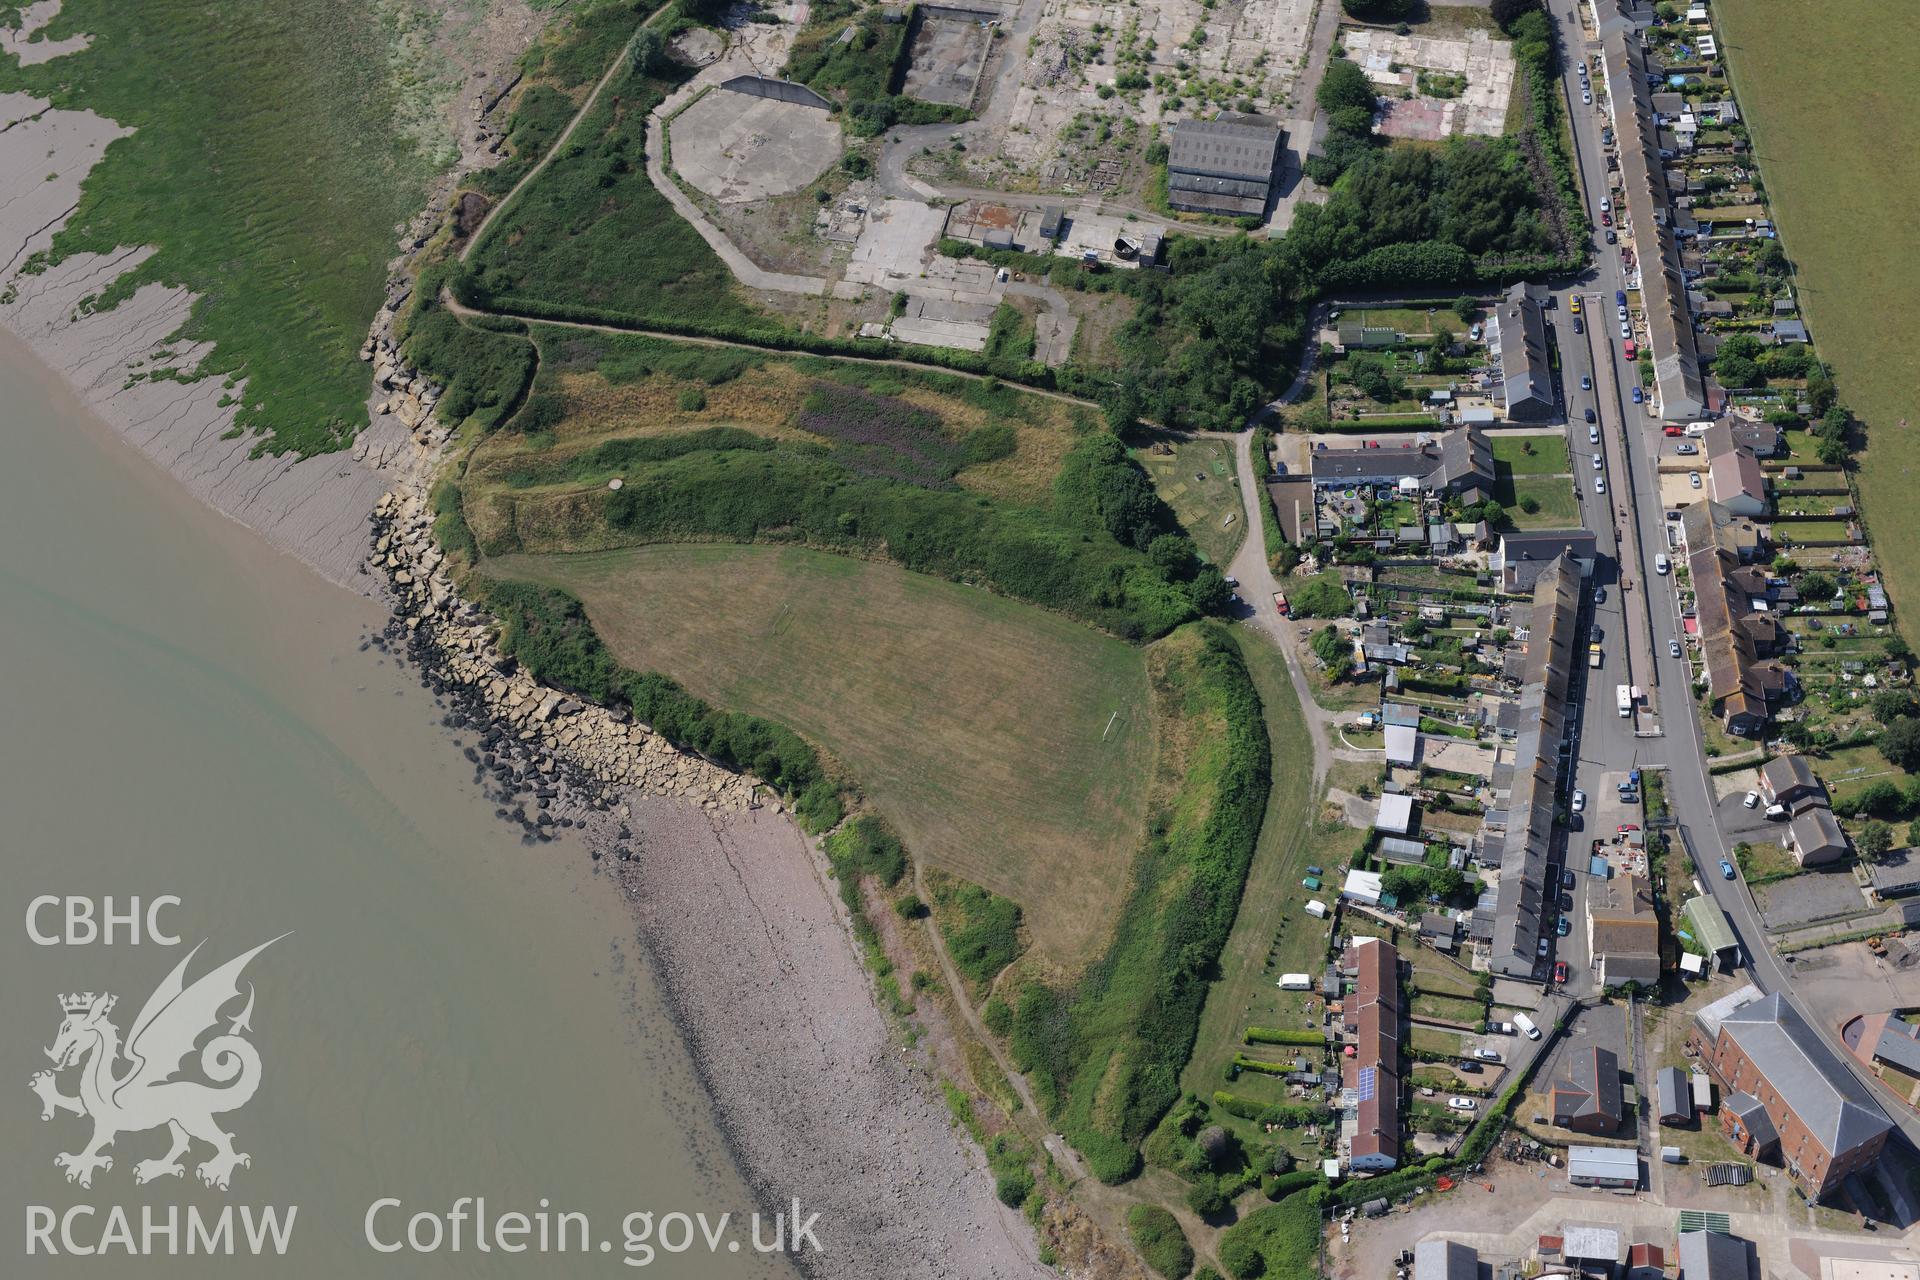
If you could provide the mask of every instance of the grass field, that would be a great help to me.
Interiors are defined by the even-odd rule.
[[[490,572],[561,586],[579,595],[609,648],[631,668],[664,672],[718,706],[769,716],[794,728],[842,760],[917,857],[1020,903],[1037,947],[1054,963],[1073,964],[1102,941],[1115,916],[1142,833],[1146,778],[1153,750],[1143,652],[1054,615],[969,588],[885,566],[817,552],[756,546],[667,545],[571,556],[514,557],[488,562]]]
[[[1920,435],[1913,424],[1920,402],[1920,287],[1920,224],[1912,215],[1920,194],[1920,77],[1913,73],[1911,52],[1920,37],[1920,13],[1902,0],[1870,0],[1839,6],[1807,0],[1721,0],[1712,11],[1787,252],[1797,267],[1796,290],[1821,356],[1834,370],[1841,399],[1868,427],[1860,475],[1865,516],[1896,604],[1920,608],[1920,523],[1903,518],[1913,477],[1920,465]]]
[[[1195,439],[1174,443],[1172,454],[1158,454],[1147,448],[1134,450],[1134,455],[1153,478],[1157,491],[1192,537],[1204,557],[1224,571],[1243,538],[1242,507],[1231,450],[1226,442],[1212,439]],[[1231,523],[1222,523],[1231,515]]]
[[[1568,474],[1571,468],[1565,435],[1555,433],[1551,435],[1495,436],[1490,443],[1496,464],[1503,464],[1509,473],[1516,476]]]
[[[371,374],[356,354],[382,296],[386,260],[395,252],[395,227],[418,209],[435,163],[423,124],[459,83],[442,84],[390,48],[391,31],[371,7],[338,0],[213,0],[200,4],[133,5],[105,0],[68,0],[45,33],[49,40],[84,31],[88,48],[26,69],[0,61],[0,90],[26,90],[64,109],[96,111],[133,131],[110,145],[84,185],[79,207],[53,244],[52,257],[150,244],[155,254],[117,282],[101,281],[100,305],[112,305],[146,282],[183,286],[199,298],[179,337],[213,344],[198,373],[243,378],[238,422],[273,448],[310,453],[340,448],[364,425]],[[382,72],[415,86],[403,95]]]
[[[1580,522],[1580,505],[1573,495],[1572,485],[1578,481],[1562,476],[1526,476],[1515,478],[1498,468],[1500,472],[1495,487],[1495,496],[1506,508],[1515,526],[1522,529],[1576,527]],[[1531,498],[1537,508],[1529,513],[1522,505]]]
[[[1205,1095],[1223,1086],[1278,1102],[1260,1093],[1258,1080],[1251,1075],[1228,1087],[1221,1070],[1241,1046],[1246,1025],[1299,1026],[1303,994],[1278,990],[1277,974],[1289,971],[1318,972],[1324,966],[1325,926],[1303,912],[1309,893],[1300,886],[1306,866],[1319,860],[1312,829],[1310,748],[1299,704],[1280,653],[1261,636],[1244,636],[1241,648],[1264,707],[1273,758],[1273,782],[1239,913],[1219,962],[1220,976],[1210,989],[1202,1014],[1195,1050],[1182,1076],[1182,1088]]]
[[[652,320],[771,333],[782,327],[739,299],[728,267],[653,186],[645,166],[646,116],[676,83],[630,72],[623,82],[610,84],[590,115],[581,121],[568,145],[500,215],[472,256],[478,299],[494,307],[573,316],[600,316],[629,322]]]

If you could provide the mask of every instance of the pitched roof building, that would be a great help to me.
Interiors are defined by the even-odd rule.
[[[1650,882],[1642,876],[1625,875],[1595,883],[1588,894],[1588,924],[1589,954],[1600,968],[1602,985],[1610,987],[1634,983],[1642,987],[1656,987],[1660,977],[1660,931]]]
[[[1748,1242],[1738,1237],[1715,1231],[1696,1230],[1679,1232],[1678,1241],[1680,1280],[1749,1280],[1751,1273]]]
[[[1752,517],[1766,514],[1769,505],[1766,478],[1759,462],[1752,452],[1736,444],[1730,427],[1724,423],[1717,423],[1704,434],[1703,445],[1708,460],[1713,499],[1735,515]]]
[[[1570,1055],[1567,1077],[1554,1081],[1550,1094],[1553,1123],[1557,1126],[1587,1133],[1612,1133],[1618,1130],[1624,1117],[1621,1083],[1617,1056],[1609,1050],[1595,1046],[1582,1049]]]
[[[1168,204],[1177,209],[1235,216],[1264,217],[1278,168],[1283,131],[1278,121],[1270,117],[1225,111],[1212,120],[1181,120],[1174,125],[1168,153]]]
[[[1556,400],[1543,311],[1547,288],[1520,282],[1508,289],[1497,305],[1491,332],[1508,421],[1540,422],[1549,419],[1555,413]]]
[[[1482,501],[1491,494],[1496,478],[1491,444],[1480,429],[1463,426],[1396,447],[1328,449],[1316,449],[1311,455],[1311,476],[1316,486],[1331,487],[1388,484],[1410,481],[1429,491],[1461,495],[1469,501]]]
[[[1477,1280],[1479,1263],[1477,1251],[1473,1247],[1453,1241],[1431,1239],[1418,1242],[1414,1249],[1413,1280]]]
[[[1768,804],[1782,804],[1795,814],[1808,808],[1827,804],[1828,798],[1825,786],[1816,775],[1808,758],[1800,753],[1770,759],[1759,771],[1759,791]]]
[[[1532,592],[1539,577],[1558,556],[1565,554],[1574,560],[1584,575],[1590,575],[1597,558],[1597,540],[1594,532],[1588,529],[1503,531],[1488,566],[1500,576],[1502,590],[1513,593]]]
[[[1575,669],[1574,638],[1580,603],[1581,575],[1571,560],[1564,555],[1556,557],[1536,581],[1520,697],[1521,728],[1515,742],[1513,771],[1506,804],[1506,829],[1500,850],[1494,928],[1489,960],[1494,973],[1532,978],[1542,963],[1538,945],[1558,904],[1558,892],[1545,884],[1547,860],[1554,836],[1555,799],[1563,746],[1567,740],[1567,701],[1571,672]]]
[[[1811,808],[1794,817],[1789,827],[1789,846],[1800,867],[1821,865],[1842,859],[1848,851],[1847,840],[1832,811],[1824,806]]]
[[[1879,1012],[1851,1018],[1841,1029],[1842,1039],[1852,1055],[1911,1106],[1920,1107],[1920,1027],[1891,1012]]]
[[[1342,1135],[1350,1170],[1389,1170],[1397,1166],[1401,1154],[1399,1058],[1401,1005],[1398,952],[1390,943],[1378,938],[1355,938],[1342,956],[1341,969],[1354,980],[1354,991],[1342,1002],[1342,1025],[1354,1053],[1343,1060]]]
[[[1702,661],[1713,705],[1730,732],[1752,735],[1766,725],[1771,705],[1785,699],[1796,685],[1789,670],[1777,662],[1763,658],[1755,641],[1755,628],[1741,624],[1758,612],[1754,599],[1741,589],[1745,580],[1737,557],[1720,546],[1710,503],[1693,503],[1682,509],[1680,522],[1686,545],[1690,584],[1693,590]]]
[[[1721,1114],[1721,1129],[1744,1151],[1759,1159],[1778,1159],[1809,1199],[1821,1200],[1850,1173],[1871,1166],[1885,1145],[1893,1123],[1847,1066],[1779,994],[1763,995],[1751,985],[1697,1012],[1688,1043],[1726,1092]]]
[[[1700,417],[1706,402],[1692,322],[1687,309],[1685,280],[1672,230],[1664,164],[1660,152],[1659,129],[1648,80],[1648,61],[1641,34],[1644,25],[1635,9],[1616,0],[1601,0],[1598,10],[1606,82],[1613,101],[1624,202],[1640,249],[1641,296],[1654,368],[1654,399],[1662,418],[1683,421]]]

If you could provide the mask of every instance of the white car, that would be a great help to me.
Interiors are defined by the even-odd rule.
[[[1681,657],[1682,653],[1680,642],[1677,640],[1669,640],[1669,651],[1670,657],[1677,658]]]
[[[1620,335],[1623,341],[1632,339],[1632,328],[1630,322],[1623,320],[1620,324]]]
[[[1546,957],[1549,953],[1551,949],[1551,941],[1546,937],[1538,938],[1536,951],[1538,956],[1542,958]]]
[[[1595,493],[1598,495],[1604,495],[1607,491],[1605,478],[1602,476],[1596,476],[1595,481]]]
[[[1499,1063],[1502,1059],[1500,1054],[1495,1050],[1485,1047],[1474,1049],[1474,1056],[1482,1061]]]
[[[1599,432],[1597,426],[1589,425],[1589,443],[1599,443]]]
[[[1629,318],[1629,313],[1627,307],[1622,303],[1617,306],[1617,318],[1622,321],[1627,321]]]
[[[1655,565],[1657,573],[1662,576],[1667,575],[1670,571],[1671,566],[1669,558],[1663,553],[1656,556]]]
[[[1761,798],[1760,794],[1756,791],[1749,790],[1744,796],[1743,803],[1744,807],[1748,809],[1754,809],[1760,804]]]
[[[1697,489],[1702,487],[1700,473],[1696,471],[1689,473],[1690,488]]]
[[[1472,1112],[1477,1110],[1477,1102],[1473,1099],[1462,1096],[1450,1097],[1447,1103],[1448,1108],[1457,1111]]]
[[[1583,105],[1590,106],[1594,102],[1590,91],[1583,89],[1582,97]]]
[[[1599,454],[1592,455],[1592,463],[1594,471],[1599,471],[1603,470],[1603,461]]]
[[[1571,801],[1571,812],[1576,813],[1584,812],[1587,798],[1583,790],[1576,789],[1572,792]]]
[[[1600,203],[1600,210],[1603,212],[1611,212],[1611,203],[1610,198],[1603,198]]]
[[[1590,375],[1582,375],[1580,381],[1580,386],[1582,391],[1590,391],[1592,388],[1592,383]]]

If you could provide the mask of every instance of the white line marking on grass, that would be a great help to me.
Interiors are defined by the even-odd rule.
[[[1118,708],[1112,714],[1107,725],[1103,730],[1101,741],[1105,742],[1118,716]]]

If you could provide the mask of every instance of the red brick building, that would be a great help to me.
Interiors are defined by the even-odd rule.
[[[1878,1158],[1894,1125],[1864,1086],[1786,1001],[1748,986],[1697,1013],[1688,1044],[1725,1091],[1721,1113],[1721,1130],[1748,1155],[1784,1166],[1808,1199],[1821,1200],[1849,1173],[1869,1166]]]

